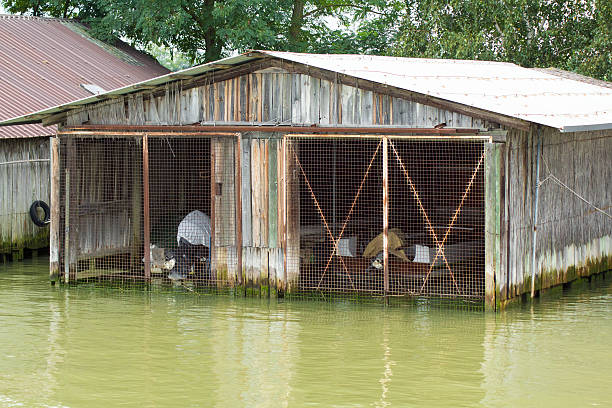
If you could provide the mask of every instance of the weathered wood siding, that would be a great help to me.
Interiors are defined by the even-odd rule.
[[[242,146],[242,198],[243,273],[246,290],[256,295],[266,295],[283,288],[284,272],[282,243],[284,234],[283,202],[282,169],[282,140],[278,134],[252,132],[243,135]]]
[[[318,125],[322,126],[345,125],[365,126],[374,125],[387,125],[430,128],[443,122],[449,127],[472,128],[498,127],[499,125],[454,112],[387,95],[382,87],[380,93],[300,73],[292,73],[276,68],[270,68],[218,81],[210,75],[196,87],[180,82],[87,106],[68,113],[67,126],[83,124],[144,125],[228,124],[232,123],[249,124]],[[242,135],[239,155],[235,153],[235,141],[225,138],[213,139],[211,172],[215,182],[210,188],[214,199],[211,214],[214,220],[214,250],[212,254],[212,266],[217,279],[242,283],[246,292],[255,295],[265,295],[281,290],[290,290],[298,282],[300,242],[299,219],[299,191],[295,189],[297,173],[294,161],[290,160],[281,134],[265,132],[250,132]],[[240,233],[242,252],[237,254],[236,194],[239,187],[241,220]],[[241,186],[234,186],[235,160],[240,157]],[[242,269],[237,266],[238,260],[242,263]]]
[[[213,221],[213,235],[212,270],[216,275],[216,279],[233,285],[237,280],[239,269],[237,264],[236,227],[235,157],[236,139],[216,137],[211,139],[211,188],[213,198],[211,202],[211,217]]]
[[[49,137],[40,138],[8,139],[0,139],[0,253],[7,253],[25,248],[37,249],[48,246],[49,232],[49,227],[38,227],[30,220],[29,209],[32,203],[37,200],[42,200],[49,204],[49,161],[15,163],[11,164],[9,162],[33,160],[49,160]]]
[[[88,106],[70,113],[67,119],[67,125],[91,124],[170,125],[229,122],[306,125],[391,125],[430,128],[443,122],[449,127],[468,128],[499,127],[484,120],[384,94],[384,88],[378,93],[344,84],[340,84],[303,74],[271,72],[266,70],[183,90],[180,82],[165,87],[161,90],[147,91]]]
[[[612,220],[580,199],[576,194],[610,214],[612,198],[612,167],[609,162],[612,149],[612,131],[602,131],[563,133],[551,128],[542,128],[541,136],[542,152],[540,166],[540,182],[536,246],[536,290],[545,289],[609,269],[612,264]],[[502,194],[505,199],[501,220],[502,230],[502,247],[507,244],[508,256],[502,259],[503,266],[496,271],[496,286],[502,303],[531,291],[533,236],[533,218],[536,171],[537,129],[530,132],[511,131],[507,138],[506,161],[506,182]],[[569,187],[562,187],[551,179],[552,174]]]

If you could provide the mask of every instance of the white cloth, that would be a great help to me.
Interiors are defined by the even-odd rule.
[[[180,239],[183,238],[193,245],[201,245],[209,247],[211,234],[211,222],[209,217],[201,211],[195,210],[186,215],[180,223],[178,227],[177,239],[177,243],[180,243]]]

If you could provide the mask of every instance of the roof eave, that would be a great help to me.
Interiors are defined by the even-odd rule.
[[[565,126],[559,129],[562,133],[582,132],[587,131],[594,131],[607,130],[612,129],[612,123],[603,123],[601,124],[593,124],[583,125],[569,126]]]
[[[41,123],[45,117],[82,106],[94,102],[98,102],[110,99],[115,96],[120,96],[134,92],[143,90],[143,87],[153,85],[158,86],[183,79],[187,77],[191,78],[216,70],[228,69],[228,65],[235,66],[257,59],[264,58],[266,55],[260,52],[253,51],[236,56],[230,57],[216,61],[149,79],[130,85],[78,100],[9,119],[0,122],[0,126],[7,126],[38,123]]]

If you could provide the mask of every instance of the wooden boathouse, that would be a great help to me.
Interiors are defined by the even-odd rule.
[[[0,121],[89,96],[95,93],[123,86],[168,73],[169,72],[150,57],[120,42],[114,45],[103,43],[90,36],[87,27],[73,20],[0,14],[0,100]],[[0,263],[8,257],[14,260],[22,259],[25,250],[36,251],[49,246],[49,226],[38,227],[31,219],[29,211],[33,203],[39,200],[49,204],[49,155],[50,149],[49,138],[55,134],[56,126],[44,127],[40,124],[28,124],[0,128]]]
[[[426,297],[470,299],[497,310],[513,300],[537,295],[540,291],[609,270],[612,251],[612,165],[612,93],[611,84],[560,71],[528,69],[509,63],[253,51],[3,122],[2,125],[40,122],[61,125],[51,144],[51,279],[64,282],[103,281],[167,283],[181,255],[181,230],[194,213],[207,223],[206,239],[197,236],[207,253],[191,263],[179,282],[191,288],[229,288],[240,293],[265,296],[308,293],[325,296]]]

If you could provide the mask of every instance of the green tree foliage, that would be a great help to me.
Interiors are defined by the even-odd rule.
[[[110,41],[118,37],[128,39],[132,44],[146,49],[153,44],[164,49],[175,50],[184,55],[193,63],[205,62],[218,59],[232,52],[250,49],[267,49],[316,52],[323,50],[332,50],[336,52],[359,51],[360,42],[346,27],[356,15],[363,15],[367,10],[375,8],[380,0],[345,1],[341,0],[0,0],[9,12],[27,14],[77,18],[90,26],[94,35],[103,40]],[[334,19],[336,27],[332,29],[327,28],[329,19]]]
[[[398,56],[493,60],[513,62],[526,67],[555,67],[606,80],[612,80],[612,3],[608,0],[567,0],[555,1],[533,0],[404,0],[406,11],[400,24],[399,33],[391,53]]]
[[[0,0],[8,12],[76,18],[91,26],[92,33],[102,40],[110,41],[119,37],[166,60],[171,68],[215,60],[234,52],[240,52],[250,49],[267,49],[309,52],[382,54],[416,57],[472,59],[508,61],[528,67],[554,67],[612,81],[612,2],[608,0]]]

